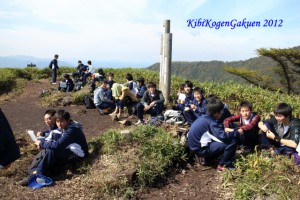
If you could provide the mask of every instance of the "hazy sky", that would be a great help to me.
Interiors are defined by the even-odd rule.
[[[225,61],[242,60],[257,56],[255,50],[262,47],[286,48],[300,45],[300,0],[234,0],[230,1],[220,0],[174,0],[170,1],[164,0],[24,0],[0,0],[0,56],[19,55],[28,55],[41,58],[52,58],[55,53],[59,54],[61,60],[75,61],[80,60],[116,61],[135,64],[133,65],[148,66],[159,61],[160,53],[160,44],[163,19],[171,19],[171,33],[173,33],[173,48],[172,61],[201,61],[220,60]],[[260,22],[259,27],[231,27],[244,19],[248,22]],[[203,26],[192,28],[188,23],[189,19],[193,20],[197,19]],[[229,21],[229,25],[216,29],[216,23]],[[268,22],[272,27],[263,27],[267,18]],[[207,25],[205,19],[211,20]]]

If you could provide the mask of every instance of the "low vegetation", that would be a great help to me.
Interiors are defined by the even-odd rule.
[[[92,198],[129,198],[134,196],[136,191],[154,184],[166,178],[170,170],[176,169],[179,163],[185,162],[184,148],[178,144],[178,139],[173,137],[165,130],[151,126],[140,126],[131,130],[131,134],[123,134],[117,129],[108,130],[100,136],[92,139],[89,143],[91,154],[90,160],[81,166],[82,175],[81,187],[90,189]],[[300,183],[299,166],[293,164],[290,158],[281,156],[273,157],[267,156],[260,151],[245,157],[242,156],[236,160],[237,171],[223,173],[223,187],[232,199],[250,199],[274,195],[281,199],[300,199],[297,190]],[[295,116],[299,117],[300,109],[300,95],[288,95],[279,91],[272,92],[256,86],[231,82],[218,83],[193,81],[195,86],[203,87],[207,94],[215,94],[227,104],[231,111],[235,112],[240,101],[246,99],[254,104],[254,110],[264,117],[269,114],[277,103],[284,102],[291,104],[294,110]],[[23,68],[25,69],[0,69],[0,93],[15,93],[11,91],[21,91],[28,80],[50,79],[51,73],[50,69]],[[158,83],[159,76],[157,72],[143,69],[122,68],[124,69],[104,69],[105,73],[111,72],[115,73],[115,82],[125,82],[125,73],[131,73],[134,78],[144,77],[146,82],[151,81]],[[49,91],[49,94],[42,95],[41,100],[42,105],[56,105],[58,99],[69,98],[72,104],[82,104],[82,97],[90,91],[86,86],[83,90],[67,94],[55,91]],[[171,86],[170,104],[175,104],[178,87],[186,80],[172,75]],[[74,68],[62,67],[59,75],[74,71]],[[11,176],[15,173],[21,173],[13,168],[5,174],[0,174],[0,176]],[[25,151],[27,161],[32,154]]]

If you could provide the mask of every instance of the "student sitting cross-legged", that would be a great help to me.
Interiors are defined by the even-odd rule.
[[[36,140],[35,143],[41,151],[35,158],[32,163],[29,169],[29,177],[26,178],[19,182],[19,184],[24,186],[28,185],[28,180],[32,174],[39,174],[47,176],[52,174],[56,165],[60,164],[72,163],[77,162],[79,158],[83,158],[88,156],[88,147],[86,139],[80,124],[75,122],[71,120],[69,112],[63,110],[59,110],[56,114],[56,123],[58,127],[58,130],[51,131],[48,137],[44,140]]]
[[[144,94],[142,100],[141,98],[141,102],[137,104],[137,111],[138,123],[137,121],[136,125],[143,123],[144,123],[143,116],[144,112],[148,113],[152,116],[157,116],[162,114],[163,109],[165,100],[163,95],[161,91],[156,89],[156,84],[153,82],[149,82],[147,86],[148,89],[147,90]]]
[[[94,103],[99,113],[102,114],[108,113],[109,111],[115,109],[115,103],[111,100],[107,98],[106,94],[107,88],[107,84],[106,80],[100,80],[98,84],[99,87],[94,91]],[[106,110],[108,111],[105,111]]]
[[[206,109],[207,114],[200,117],[192,124],[189,130],[188,135],[188,144],[191,151],[195,153],[197,157],[200,157],[204,159],[207,164],[211,160],[212,160],[221,156],[218,162],[218,170],[222,171],[226,168],[234,168],[232,163],[236,150],[237,142],[237,138],[240,134],[244,133],[240,130],[225,133],[223,123],[218,120],[221,116],[224,106],[224,105],[219,99],[213,98],[208,101]]]
[[[270,149],[273,153],[278,154],[290,154],[296,151],[296,148],[299,143],[300,133],[300,120],[292,117],[292,109],[290,105],[285,103],[279,103],[275,108],[274,112],[276,116],[262,122],[259,122],[259,128],[264,132],[262,135],[262,146]]]
[[[206,104],[207,104],[206,100],[203,95],[204,94],[204,90],[199,87],[195,87],[193,91],[193,96],[194,96],[193,100],[186,105],[184,109],[183,114],[185,118],[189,125],[190,125],[199,117],[205,114],[206,110]]]
[[[258,132],[259,132],[258,124],[260,120],[260,116],[256,113],[252,111],[252,104],[248,101],[242,101],[239,105],[239,114],[229,117],[224,120],[224,125],[226,133],[227,132],[233,131],[239,129],[244,133],[239,139],[239,142],[242,147],[247,148],[249,149],[247,150],[253,151],[255,147],[255,146],[259,144]]]

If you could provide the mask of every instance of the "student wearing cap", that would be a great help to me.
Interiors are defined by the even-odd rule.
[[[105,80],[100,80],[98,83],[98,88],[95,89],[94,94],[94,103],[99,113],[102,114],[106,113],[109,111],[105,112],[105,110],[111,110],[115,109],[115,104],[112,100],[107,97],[107,81]]]

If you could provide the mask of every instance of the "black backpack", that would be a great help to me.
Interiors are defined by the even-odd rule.
[[[83,98],[83,102],[87,109],[93,109],[97,107],[94,105],[93,98],[91,96],[87,95],[86,94]]]

